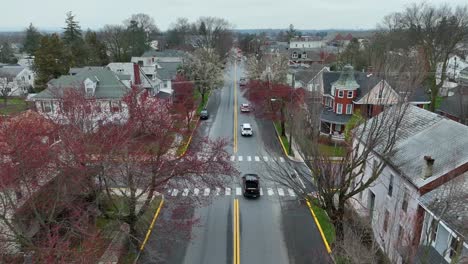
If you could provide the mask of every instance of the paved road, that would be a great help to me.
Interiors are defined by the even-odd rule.
[[[207,264],[233,263],[233,199],[239,199],[240,229],[240,263],[327,263],[329,259],[319,233],[308,209],[298,198],[292,189],[278,184],[274,175],[269,175],[272,166],[292,166],[302,171],[304,165],[290,162],[282,153],[271,122],[257,119],[251,114],[238,114],[238,133],[237,148],[234,143],[234,94],[237,96],[237,107],[246,101],[239,89],[234,92],[234,75],[238,79],[242,74],[242,67],[232,65],[226,69],[224,88],[213,92],[207,107],[211,117],[199,126],[201,135],[207,135],[212,138],[221,137],[228,138],[232,144],[228,149],[232,154],[231,158],[240,173],[256,173],[261,177],[262,195],[259,199],[246,199],[240,195],[240,177],[226,179],[224,186],[185,186],[179,187],[169,186],[166,195],[166,206],[163,210],[152,235],[141,258],[139,263],[177,263],[190,264],[194,263]],[[251,123],[254,131],[254,137],[245,138],[240,136],[240,127],[241,123]],[[196,219],[196,224],[186,223],[189,219]]]

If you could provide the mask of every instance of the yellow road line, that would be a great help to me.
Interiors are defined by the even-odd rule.
[[[233,264],[240,264],[240,239],[239,214],[239,203],[238,199],[234,199],[233,214]]]
[[[140,248],[140,251],[144,251],[143,250],[147,242],[152,231],[156,220],[164,203],[164,199],[162,199],[154,215],[151,223],[149,228],[147,232],[144,240]]]
[[[317,226],[322,238],[327,251],[330,255],[331,251],[331,249],[326,238],[324,234],[321,226],[312,208],[311,204],[309,200],[306,201],[306,202]]]
[[[234,132],[233,130],[234,144],[233,149],[234,153],[237,153],[238,147],[237,143],[238,139],[237,136],[238,130],[237,103],[237,63],[235,60],[234,65],[234,81],[233,85],[234,93]]]

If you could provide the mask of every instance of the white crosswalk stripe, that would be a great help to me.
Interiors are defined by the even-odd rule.
[[[182,194],[182,196],[187,196],[189,192],[189,189],[187,188],[185,188]]]
[[[225,194],[226,196],[230,196],[231,194],[231,188],[227,187],[225,189]]]
[[[178,190],[177,189],[173,189],[171,196],[177,196],[178,192]]]
[[[194,189],[194,194],[192,195],[197,196],[198,196],[200,190],[197,188]]]
[[[235,156],[231,156],[231,161],[235,161]]]
[[[220,195],[221,189],[222,188],[216,187],[216,191],[215,195],[218,196]]]
[[[266,156],[264,156],[263,159],[264,161],[268,161],[268,157]]]
[[[294,191],[290,188],[288,190],[290,196],[295,197],[296,195]]]
[[[251,159],[251,156],[247,156],[247,159],[250,163]]]
[[[238,195],[238,196],[242,194],[241,188],[239,187],[237,187],[236,190],[236,195]]]
[[[277,191],[278,191],[278,195],[280,196],[284,196],[284,192],[282,188],[278,188]]]
[[[243,156],[238,156],[238,161],[243,161]]]
[[[280,157],[280,162],[285,162],[285,159],[282,157]]]
[[[259,156],[255,156],[255,161],[258,161],[256,162],[260,161],[260,157]]]
[[[260,188],[260,195],[263,196],[263,190],[264,189]]]
[[[269,196],[275,195],[274,194],[274,192],[272,188],[267,188],[267,192]]]
[[[209,188],[205,188],[204,190],[204,194],[202,195],[207,196],[210,194],[210,189]]]

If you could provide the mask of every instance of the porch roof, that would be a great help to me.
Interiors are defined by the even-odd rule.
[[[344,124],[348,123],[348,122],[352,116],[353,115],[340,114],[342,115],[334,113],[331,109],[327,108],[323,108],[320,117],[321,122],[322,121],[327,122],[335,124]]]

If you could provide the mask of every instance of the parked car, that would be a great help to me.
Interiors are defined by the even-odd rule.
[[[241,112],[250,112],[251,109],[249,104],[248,103],[245,103],[241,104],[240,108]]]
[[[260,195],[260,184],[258,175],[254,174],[246,174],[242,176],[243,195],[246,197],[259,197]]]
[[[243,87],[241,86],[246,86],[248,81],[247,80],[246,78],[240,78],[239,83],[240,86]]]
[[[207,110],[205,109],[203,109],[200,113],[200,119],[201,119],[205,120],[209,118],[209,114]]]
[[[241,125],[241,135],[244,136],[251,136],[253,135],[253,131],[251,125],[249,123],[245,123]]]

